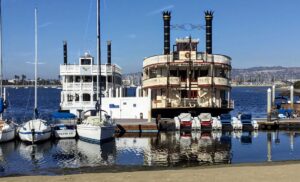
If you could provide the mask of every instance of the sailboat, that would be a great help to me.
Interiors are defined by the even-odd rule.
[[[3,92],[2,78],[3,80],[3,71],[2,48],[2,9],[1,4],[2,4],[1,0],[0,1],[0,142],[4,142],[9,141],[15,138],[15,133],[16,129],[14,124],[7,121],[3,120],[3,113],[6,107],[5,100],[5,89]]]
[[[38,118],[37,99],[37,67],[38,63],[37,50],[37,8],[35,8],[35,93],[34,100],[35,98],[34,109],[34,117],[33,119],[28,121],[21,126],[19,130],[19,136],[22,141],[29,142],[33,143],[46,140],[50,138],[51,134],[51,128],[47,123],[46,121]]]
[[[115,124],[112,120],[111,118],[105,111],[101,110],[101,76],[101,64],[100,43],[100,0],[97,0],[97,52],[98,64],[97,81],[98,79],[97,90],[99,99],[98,100],[96,106],[97,115],[95,116],[90,116],[83,120],[82,123],[77,125],[77,131],[79,138],[79,139],[95,143],[100,143],[113,139],[115,131]]]

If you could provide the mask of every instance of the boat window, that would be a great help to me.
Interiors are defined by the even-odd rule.
[[[93,94],[93,101],[97,101],[97,94]]]
[[[79,95],[77,94],[75,94],[75,101],[79,101]]]
[[[179,70],[179,76],[181,77],[181,81],[186,81],[187,77],[187,71],[185,70]]]
[[[84,82],[92,82],[92,77],[90,76],[84,76],[83,79]]]
[[[191,93],[191,98],[197,98],[198,96],[198,91],[196,90],[192,90]]]
[[[127,105],[127,103],[125,102],[123,102],[123,105]]]
[[[157,74],[157,70],[154,69],[149,71],[150,72],[149,77],[150,78],[156,78]]]
[[[108,82],[112,82],[112,76],[107,76],[108,78],[107,77],[108,81]]]
[[[187,90],[181,90],[181,98],[187,98],[188,97]]]
[[[177,77],[177,70],[170,70],[170,76],[173,77],[171,76],[176,77]]]
[[[201,69],[200,72],[200,77],[204,77],[209,76],[209,70],[207,69]]]
[[[83,96],[83,101],[90,101],[91,99],[91,98],[90,94],[84,93]]]
[[[67,101],[69,102],[73,101],[73,95],[69,94],[67,96]]]
[[[73,82],[73,76],[68,76],[66,77],[67,81],[68,82]]]
[[[91,59],[81,59],[81,65],[90,65],[91,63]]]
[[[80,82],[81,78],[80,80],[80,76],[76,76],[75,78],[75,82]]]
[[[133,107],[136,107],[136,104],[133,104]]]

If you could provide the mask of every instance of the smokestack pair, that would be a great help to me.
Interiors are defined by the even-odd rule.
[[[207,54],[212,54],[212,23],[214,11],[205,11],[206,29],[206,50]],[[170,54],[170,30],[171,12],[169,11],[165,11],[163,12],[164,28],[164,54]]]
[[[67,65],[68,64],[67,49],[67,41],[63,41],[63,53],[64,61],[64,65]],[[111,41],[107,41],[107,64],[109,64],[110,66],[111,62]]]

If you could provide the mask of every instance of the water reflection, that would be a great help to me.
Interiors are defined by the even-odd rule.
[[[97,167],[102,166],[106,168],[114,166],[182,166],[180,167],[203,165],[251,162],[262,162],[284,160],[300,160],[300,140],[298,131],[286,131],[248,132],[237,131],[229,132],[217,132],[205,131],[203,132],[184,132],[145,134],[126,134],[109,142],[100,145],[88,143],[80,140],[73,139],[69,139],[50,141],[34,145],[30,145],[17,141],[0,144],[0,176],[12,174],[48,174],[50,169],[61,169],[87,167]]]

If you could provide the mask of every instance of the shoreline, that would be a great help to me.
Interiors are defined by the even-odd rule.
[[[248,181],[289,181],[298,181],[297,178],[300,177],[300,174],[296,172],[300,166],[300,161],[282,161],[278,162],[248,163],[233,164],[190,167],[186,168],[182,167],[176,167],[172,168],[168,167],[154,168],[139,168],[134,170],[133,168],[120,167],[120,169],[114,169],[110,170],[108,169],[97,171],[90,167],[77,174],[64,174],[52,176],[34,175],[36,176],[15,176],[1,177],[3,181],[11,182],[14,181],[25,181],[38,182],[42,180],[45,181],[70,181],[74,182],[91,181],[118,181],[122,182],[129,181],[202,181],[231,181],[235,180]]]

